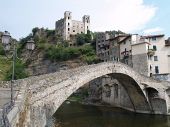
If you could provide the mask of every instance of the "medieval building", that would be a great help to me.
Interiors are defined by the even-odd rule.
[[[63,40],[71,40],[74,35],[84,33],[86,34],[89,29],[90,31],[90,16],[86,15],[83,16],[82,21],[77,21],[72,19],[72,12],[66,11],[64,14],[64,18],[60,19],[61,20],[56,21],[55,27],[56,35],[58,35],[62,36]]]

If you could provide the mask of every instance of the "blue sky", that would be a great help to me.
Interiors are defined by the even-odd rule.
[[[55,29],[55,21],[63,17],[63,14],[65,10],[72,11],[73,19],[81,20],[83,15],[87,14],[91,16],[91,30],[93,31],[120,30],[130,33],[149,34],[165,34],[167,38],[170,35],[170,24],[169,26],[170,18],[170,10],[168,7],[170,4],[170,0],[1,0],[0,17],[0,31],[8,30],[14,38],[18,39],[24,37],[29,34],[34,27],[42,27],[51,29]]]

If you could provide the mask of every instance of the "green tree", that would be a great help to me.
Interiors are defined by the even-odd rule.
[[[15,69],[15,74],[14,78],[15,80],[20,79],[22,79],[28,77],[28,75],[25,70],[25,64],[23,64],[21,60],[17,61],[16,60]],[[5,77],[5,80],[11,80],[12,74],[12,67],[10,67],[10,69],[7,73]]]
[[[85,34],[85,42],[87,43],[91,43],[92,40],[91,33],[88,29],[86,36]]]
[[[2,44],[0,44],[0,55],[5,55],[5,52],[2,46]]]
[[[36,32],[40,29],[37,27],[36,27],[32,29],[33,36],[35,36]]]
[[[84,33],[80,33],[82,34],[77,34],[77,45],[81,46],[82,45],[86,43],[86,39],[85,41],[86,37]]]

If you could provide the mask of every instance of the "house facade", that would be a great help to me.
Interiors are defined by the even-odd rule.
[[[119,61],[126,64],[130,66],[140,73],[147,76],[157,78],[157,79],[170,81],[170,38],[167,40],[165,40],[165,36],[163,35],[157,35],[143,36],[136,34],[122,34],[124,35],[119,35],[113,38],[109,38],[108,40],[102,40],[106,45],[106,41],[109,48],[107,57],[103,56],[103,58],[101,58],[106,60],[104,61]]]
[[[108,40],[110,37],[109,33],[101,32],[99,33],[97,33],[96,38],[96,53],[101,60],[104,61],[110,61],[110,43],[109,45],[110,42]]]

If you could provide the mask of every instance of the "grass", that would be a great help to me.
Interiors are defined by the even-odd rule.
[[[0,55],[0,80],[4,80],[5,78],[5,76],[9,70],[11,65],[11,60],[9,60],[5,57]]]

